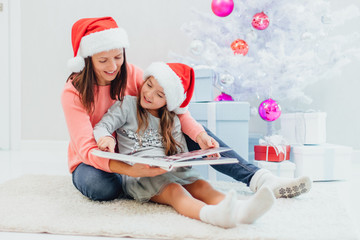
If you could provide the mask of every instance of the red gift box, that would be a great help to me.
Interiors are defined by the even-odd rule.
[[[290,159],[290,145],[286,145],[286,155],[282,152],[279,151],[279,153],[277,156],[276,151],[273,146],[259,145],[255,145],[254,148],[255,155],[254,158],[256,160],[268,161],[275,162],[279,162]]]

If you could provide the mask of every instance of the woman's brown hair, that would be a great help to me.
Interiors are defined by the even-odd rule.
[[[94,86],[98,86],[95,73],[94,71],[91,57],[87,57],[85,60],[85,66],[83,70],[79,73],[72,73],[69,77],[67,81],[71,79],[74,86],[80,94],[80,100],[83,105],[89,114],[94,111],[94,91],[99,89]],[[127,67],[125,49],[123,49],[123,55],[124,61],[119,72],[113,81],[111,81],[110,94],[111,99],[116,100],[123,100],[127,84]]]
[[[181,149],[181,145],[177,142],[172,135],[172,131],[174,127],[174,121],[175,113],[168,110],[166,105],[161,108],[158,111],[160,119],[160,126],[161,133],[163,140],[163,145],[165,149],[165,155],[169,156],[180,152],[177,150]],[[147,116],[148,112],[141,106],[140,101],[140,96],[138,96],[137,103],[137,116],[138,126],[137,133],[140,133],[141,130],[145,130],[148,126],[148,118]],[[146,80],[141,87],[145,84]],[[138,94],[140,95],[141,90]]]

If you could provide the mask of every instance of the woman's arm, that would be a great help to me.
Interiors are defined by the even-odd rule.
[[[109,166],[109,159],[102,158],[92,155],[91,152],[94,149],[98,149],[96,142],[93,136],[93,127],[89,115],[85,109],[80,101],[79,95],[75,89],[69,86],[64,89],[62,94],[61,99],[63,109],[70,137],[69,158],[70,165],[73,164],[78,164],[81,162],[107,172],[111,172]],[[66,84],[72,84],[71,82]]]
[[[126,175],[133,177],[152,177],[166,173],[167,171],[161,168],[157,167],[150,167],[149,165],[136,163],[133,165],[129,165],[123,162],[115,160],[110,160],[109,165],[110,170],[113,172]]]
[[[143,71],[138,67],[132,64],[128,64],[127,66],[128,74],[126,91],[126,95],[137,96],[140,90],[142,83],[144,82],[143,77]]]
[[[198,123],[191,115],[189,111],[187,111],[183,114],[176,115],[179,117],[181,125],[182,132],[190,137],[192,140],[197,142],[197,137],[201,132],[205,132],[205,131],[201,124]]]
[[[199,144],[200,148],[202,149],[206,149],[214,147],[219,147],[219,145],[217,141],[213,138],[207,134],[202,125],[198,123],[195,119],[192,118],[189,111],[188,111],[184,114],[178,115],[179,118],[181,123],[182,129],[183,132],[187,135],[194,141]],[[218,154],[215,155],[218,156]]]

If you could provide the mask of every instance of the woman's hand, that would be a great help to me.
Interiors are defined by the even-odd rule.
[[[219,145],[217,141],[211,137],[204,131],[204,132],[199,133],[197,137],[196,136],[196,140],[199,145],[201,149],[205,149],[219,147]],[[220,157],[220,154],[218,153],[210,155],[206,156],[208,157]]]
[[[145,164],[135,163],[130,170],[129,176],[136,177],[152,177],[166,173],[167,171],[161,168],[157,167],[152,167],[148,165]]]
[[[98,148],[103,151],[111,152],[113,153],[115,149],[115,145],[116,143],[114,138],[109,136],[105,136],[100,138],[97,144],[98,144]]]

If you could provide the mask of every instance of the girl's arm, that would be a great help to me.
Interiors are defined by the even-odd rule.
[[[93,131],[96,142],[99,143],[99,141],[105,137],[112,137],[112,133],[114,132],[125,124],[128,114],[128,109],[126,108],[127,104],[127,102],[126,104],[127,98],[125,97],[123,102],[118,101],[113,104],[104,115],[100,121],[94,126],[94,130]],[[114,149],[108,149],[113,152]]]
[[[111,136],[104,136],[106,137],[101,137],[97,142],[98,146],[100,150],[114,153],[115,152],[115,148],[116,142],[115,138]]]

